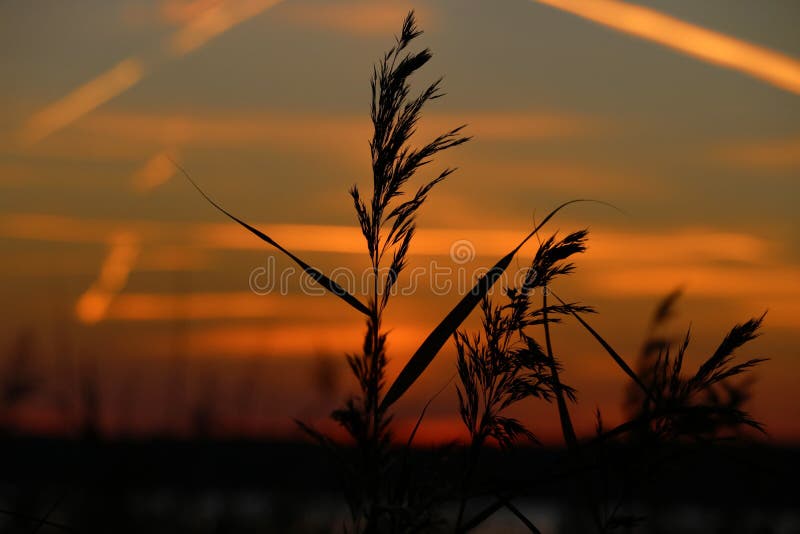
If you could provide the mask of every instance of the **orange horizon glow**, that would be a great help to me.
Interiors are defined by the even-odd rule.
[[[189,391],[179,409],[188,437],[194,400],[213,400],[221,413],[220,430],[293,438],[291,416],[322,422],[353,385],[344,355],[363,350],[365,317],[325,291],[278,251],[218,212],[191,187],[172,161],[179,162],[208,196],[367,302],[372,288],[369,256],[348,189],[355,183],[365,198],[372,192],[370,80],[373,65],[393,43],[408,9],[414,7],[423,34],[407,51],[430,48],[434,58],[410,81],[409,97],[443,75],[444,97],[427,103],[409,144],[416,149],[462,123],[471,141],[435,157],[405,184],[401,203],[446,167],[458,170],[430,192],[381,326],[388,334],[387,383],[485,270],[514,248],[552,208],[572,199],[597,199],[567,206],[527,242],[490,293],[496,305],[507,301],[503,289],[518,283],[543,239],[589,227],[587,251],[571,258],[577,270],[549,287],[561,298],[597,307],[584,317],[633,366],[651,326],[653,309],[670,291],[683,290],[673,318],[657,327],[665,339],[682,334],[693,320],[687,371],[713,351],[733,325],[766,312],[762,335],[737,356],[771,358],[753,374],[752,414],[776,430],[776,440],[800,440],[800,395],[794,387],[800,368],[800,257],[796,200],[800,195],[800,47],[793,24],[800,8],[781,1],[726,6],[720,3],[625,0],[536,0],[504,3],[413,0],[156,0],[144,3],[114,0],[92,11],[0,4],[0,18],[11,21],[0,40],[8,45],[0,73],[10,82],[0,93],[0,228],[4,347],[0,369],[13,369],[17,338],[30,338],[31,367],[43,384],[20,413],[34,431],[69,431],[59,405],[80,407],[82,380],[96,379],[108,429],[152,432],[177,378]],[[581,398],[574,410],[576,427],[590,434],[595,405],[617,421],[627,379],[574,319],[567,316],[552,332],[556,355]],[[450,341],[396,410],[398,436],[408,435],[421,408],[454,372],[454,347]],[[463,435],[453,386],[429,411],[417,442],[433,443]],[[532,401],[524,413],[540,436],[558,442],[558,414]],[[341,380],[334,392],[317,391],[316,362],[325,360]],[[251,414],[229,402],[247,382],[254,392]],[[477,308],[462,324],[471,333],[481,329]],[[454,260],[454,243],[471,248],[464,264]],[[537,323],[529,331],[538,341],[543,331]],[[253,274],[269,268],[272,279]]]

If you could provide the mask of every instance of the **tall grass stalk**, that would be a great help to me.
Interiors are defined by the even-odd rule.
[[[455,170],[447,168],[422,184],[409,199],[401,201],[409,182],[420,169],[430,163],[437,153],[462,144],[469,139],[461,133],[464,125],[445,132],[418,149],[410,145],[424,106],[443,95],[440,90],[441,79],[431,84],[416,96],[411,96],[410,78],[430,60],[433,54],[427,49],[415,52],[408,51],[409,45],[421,34],[412,11],[404,21],[400,35],[374,68],[371,83],[371,117],[374,130],[370,145],[373,178],[371,199],[365,200],[357,186],[351,188],[350,193],[367,249],[372,271],[372,291],[367,304],[369,310],[363,352],[347,356],[349,366],[357,380],[360,392],[332,415],[340,423],[355,441],[361,453],[362,464],[359,469],[367,478],[351,508],[355,521],[363,521],[365,531],[373,531],[383,524],[381,509],[388,497],[383,478],[384,466],[388,461],[391,417],[387,415],[387,407],[382,403],[387,359],[382,319],[395,284],[407,263],[407,257],[416,228],[416,216],[431,190]],[[383,267],[388,265],[387,278],[381,279]],[[387,523],[395,524],[390,517]]]

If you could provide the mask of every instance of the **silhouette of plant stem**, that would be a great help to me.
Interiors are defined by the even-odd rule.
[[[374,68],[371,83],[372,96],[371,115],[374,131],[370,144],[373,178],[371,199],[365,202],[357,185],[350,192],[361,230],[366,243],[373,278],[368,307],[367,329],[362,354],[348,355],[348,362],[361,391],[332,415],[345,429],[357,444],[363,464],[356,469],[365,477],[363,487],[355,489],[356,498],[351,501],[351,512],[356,522],[367,532],[396,527],[400,519],[391,513],[388,499],[397,497],[387,485],[385,465],[390,464],[391,417],[387,413],[388,404],[384,402],[383,391],[387,358],[385,350],[386,335],[382,330],[383,313],[387,306],[394,286],[407,263],[407,257],[416,229],[416,216],[431,190],[455,170],[448,168],[421,186],[408,201],[398,201],[409,181],[421,167],[429,164],[438,152],[460,145],[470,138],[461,135],[462,126],[452,129],[419,148],[413,148],[409,144],[425,104],[442,96],[439,79],[431,84],[415,97],[410,96],[409,78],[433,57],[428,49],[417,52],[407,52],[408,45],[423,32],[417,29],[413,11],[405,19],[400,35]],[[381,279],[384,258],[389,258],[386,279]]]
[[[557,404],[562,433],[565,442],[569,449],[574,450],[577,445],[577,439],[563,392],[558,372],[557,365],[553,353],[548,314],[547,311],[547,287],[542,287],[542,309],[543,325],[548,361],[551,372]]]

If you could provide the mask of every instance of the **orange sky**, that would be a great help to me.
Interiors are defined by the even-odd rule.
[[[328,273],[342,267],[361,274],[366,264],[346,188],[369,183],[369,73],[410,6],[416,9],[434,58],[422,78],[445,74],[446,97],[432,104],[416,136],[420,140],[465,122],[474,141],[445,155],[435,167],[458,166],[458,171],[435,191],[422,214],[409,268],[458,267],[449,256],[452,243],[468,239],[476,256],[462,267],[471,271],[492,264],[516,243],[537,216],[570,198],[589,197],[611,202],[624,212],[590,204],[570,207],[548,229],[591,228],[589,249],[558,293],[598,306],[596,322],[632,361],[644,335],[648,314],[660,297],[679,285],[687,291],[673,328],[694,324],[696,362],[736,323],[768,310],[764,335],[743,352],[772,359],[759,371],[753,410],[778,440],[800,440],[800,398],[791,385],[799,370],[800,227],[795,203],[800,175],[800,44],[798,7],[781,1],[731,6],[726,0],[621,2],[616,0],[444,1],[114,0],[86,13],[54,5],[50,11],[0,5],[0,76],[13,82],[0,88],[0,242],[2,246],[0,332],[10,348],[20,331],[34,331],[36,367],[46,377],[46,393],[26,409],[39,426],[57,427],[64,398],[73,397],[83,368],[95,368],[107,400],[108,429],[156,430],[171,376],[185,375],[180,406],[187,412],[206,395],[219,396],[220,418],[267,434],[286,433],[292,416],[322,420],[347,389],[342,354],[358,350],[363,320],[333,297],[302,295],[299,278],[289,280],[286,294],[254,295],[249,286],[252,271],[265,266],[272,251],[238,227],[220,218],[178,175],[168,158],[179,160],[213,197]],[[590,430],[595,405],[607,409],[609,422],[619,417],[624,378],[572,324],[555,333],[569,377],[582,393],[575,410],[580,429]],[[397,298],[387,320],[393,374],[455,301],[457,294],[435,292],[424,279],[417,289]],[[408,428],[427,398],[445,384],[455,369],[450,347],[398,406],[400,425]],[[423,440],[457,433],[452,390],[436,401]],[[317,391],[313,377],[323,358],[332,358],[339,377],[330,398]],[[532,406],[520,416],[540,427],[538,433],[554,439],[557,421],[549,407]],[[257,399],[244,416],[237,407],[241,378],[251,372]],[[528,247],[518,261],[524,267],[533,249]],[[276,257],[278,271],[290,265]]]

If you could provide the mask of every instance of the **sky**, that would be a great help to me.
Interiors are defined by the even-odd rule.
[[[369,75],[412,7],[434,56],[414,87],[444,76],[445,97],[429,104],[415,139],[421,142],[462,123],[473,140],[442,155],[416,180],[452,165],[459,170],[435,189],[421,214],[410,267],[428,273],[394,299],[387,314],[392,377],[458,298],[459,275],[491,265],[529,231],[536,217],[572,198],[593,198],[615,205],[577,204],[560,213],[545,231],[590,229],[589,248],[557,293],[597,307],[592,323],[632,363],[645,336],[651,312],[662,297],[679,286],[685,291],[669,328],[676,336],[692,324],[691,362],[700,363],[733,325],[768,310],[762,336],[741,351],[743,356],[771,358],[756,373],[751,409],[776,441],[800,442],[800,396],[795,385],[800,369],[800,217],[796,208],[800,170],[800,4],[786,1],[449,0],[435,1],[112,0],[75,2],[9,0],[0,4],[0,284],[0,341],[6,366],[28,345],[40,392],[16,414],[19,423],[47,432],[77,424],[83,383],[97,382],[104,428],[111,434],[186,429],[190,415],[210,410],[218,427],[234,432],[293,435],[293,417],[322,422],[349,390],[343,354],[359,350],[364,325],[360,316],[334,297],[317,294],[275,251],[222,217],[180,176],[170,159],[181,164],[212,197],[324,271],[361,273],[368,264],[347,190],[354,184],[369,190]],[[568,381],[580,391],[573,411],[578,429],[590,431],[596,406],[608,421],[621,421],[625,378],[581,328],[565,323],[553,335]],[[398,428],[410,429],[425,401],[447,384],[456,369],[449,345],[397,406]],[[420,437],[431,441],[461,435],[452,384],[431,405]],[[518,413],[544,441],[556,442],[558,421],[553,406],[531,404]],[[449,269],[450,290],[437,288],[428,274],[436,268]],[[285,283],[253,289],[264,273],[285,274]],[[525,267],[534,251],[524,248],[515,268]]]

